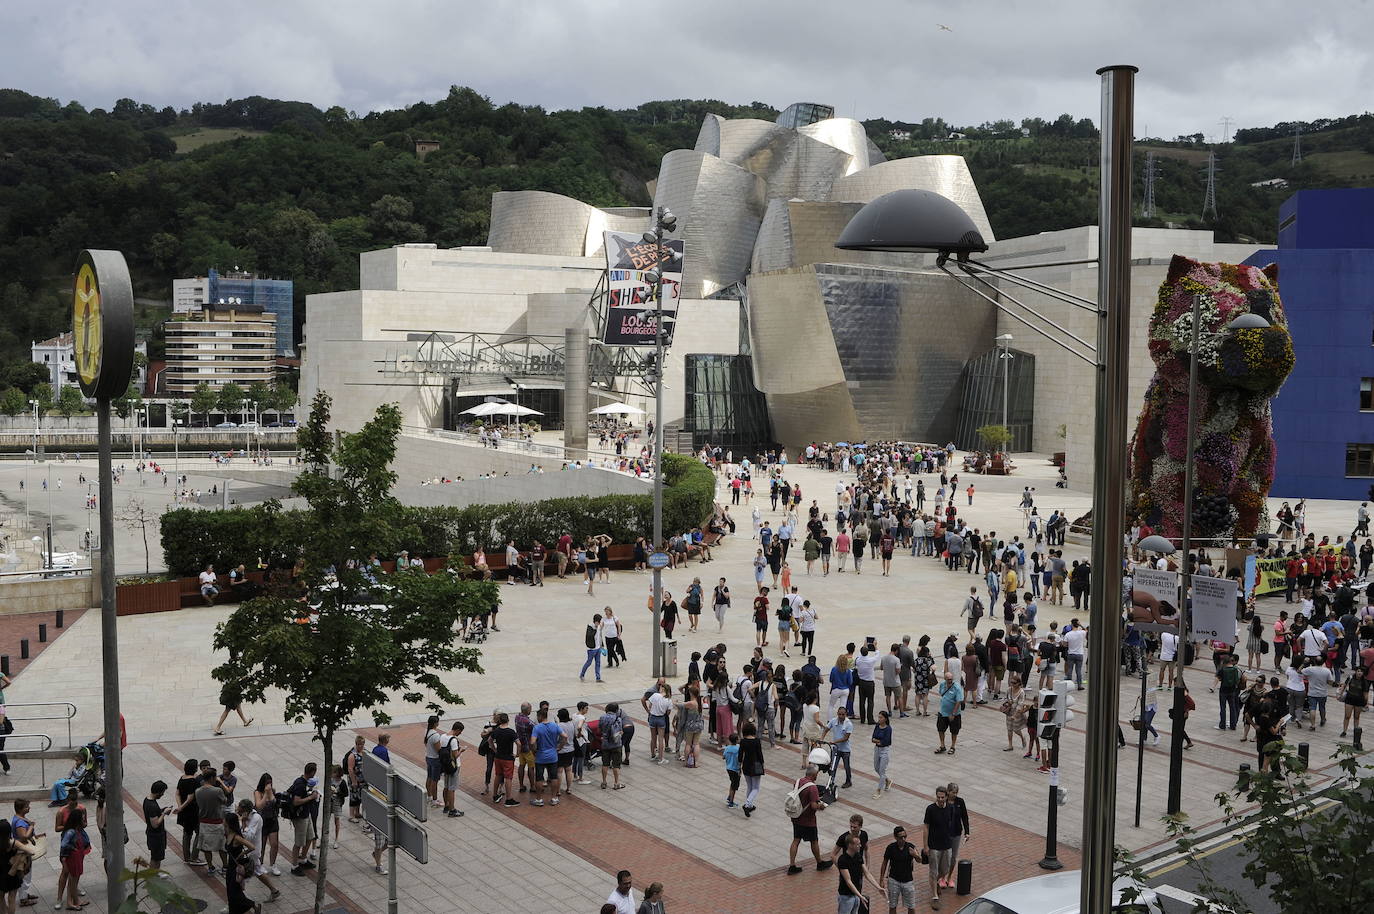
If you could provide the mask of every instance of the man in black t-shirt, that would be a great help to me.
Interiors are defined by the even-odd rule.
[[[849,819],[849,829],[838,836],[831,854],[831,859],[836,861],[844,851],[849,837],[858,837],[860,844],[860,856],[867,862],[867,849],[869,838],[867,832],[863,828],[863,816],[854,813]]]
[[[866,869],[863,854],[858,836],[846,833],[844,851],[838,856],[837,869],[839,874],[837,911],[841,914],[858,914],[861,908],[863,880],[866,875],[873,882],[873,876]]]
[[[908,842],[906,829],[900,825],[893,830],[894,841],[885,849],[879,875],[879,883],[886,881],[889,914],[897,914],[898,907],[904,905],[910,914],[915,912],[914,868],[918,853],[915,845]]]
[[[488,738],[492,752],[495,783],[493,790],[493,804],[503,803],[509,807],[519,805],[519,801],[505,795],[505,785],[515,781],[515,752],[518,738],[515,730],[509,727],[509,715],[502,711],[497,717],[496,724]]]
[[[936,790],[936,802],[929,805],[925,813],[924,822],[925,846],[929,853],[929,875],[932,908],[940,908],[939,883],[952,869],[952,852],[953,836],[961,830],[954,807],[948,803],[948,792],[943,786]]]

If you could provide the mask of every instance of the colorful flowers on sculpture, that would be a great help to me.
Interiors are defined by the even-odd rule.
[[[1175,255],[1160,291],[1150,323],[1149,350],[1157,368],[1147,392],[1130,450],[1133,515],[1169,538],[1181,536],[1188,421],[1188,389],[1195,304],[1199,312],[1197,417],[1195,442],[1193,536],[1201,538],[1250,537],[1268,520],[1264,502],[1273,479],[1275,453],[1269,404],[1294,366],[1294,352],[1277,292],[1275,269],[1226,264],[1206,264]],[[1268,319],[1269,328],[1230,329],[1230,321],[1250,311]]]

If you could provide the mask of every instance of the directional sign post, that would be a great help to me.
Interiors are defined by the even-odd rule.
[[[386,836],[389,856],[388,893],[388,914],[398,914],[396,851],[398,846],[421,864],[426,864],[428,857],[427,832],[418,823],[427,820],[427,797],[419,785],[396,773],[394,767],[371,753],[364,753],[362,769],[369,788],[362,794],[362,813],[365,821]]]
[[[667,567],[670,563],[670,558],[669,554],[662,552],[653,552],[648,557],[647,563],[651,569],[662,569]]]

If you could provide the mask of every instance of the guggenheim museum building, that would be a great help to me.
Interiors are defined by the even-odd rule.
[[[664,368],[664,415],[669,447],[685,450],[711,441],[744,452],[775,443],[795,451],[809,441],[903,440],[977,446],[974,428],[1008,418],[1017,451],[1066,452],[1071,486],[1089,486],[1092,456],[1093,367],[1065,353],[1056,331],[996,296],[982,296],[938,267],[932,255],[841,251],[834,244],[858,209],[891,190],[933,190],[961,207],[989,247],[979,260],[998,269],[1050,263],[1033,271],[1036,281],[1092,300],[1097,295],[1096,226],[1000,240],[961,155],[929,155],[887,161],[858,123],[816,103],[789,106],[775,122],[706,116],[693,148],[669,152],[649,188],[655,207],[667,207],[678,219],[672,237],[684,241],[680,297]],[[360,289],[309,296],[301,384],[303,402],[321,387],[334,395],[336,426],[355,429],[383,402],[399,402],[408,429],[456,428],[465,409],[492,397],[512,399],[541,412],[544,426],[577,425],[575,414],[613,400],[652,410],[652,388],[644,382],[644,350],[602,343],[607,314],[605,232],[642,233],[651,228],[651,208],[601,208],[539,190],[494,194],[487,245],[450,249],[415,243],[361,254]],[[1261,251],[1261,246],[1215,244],[1211,232],[1137,228],[1132,239],[1132,398],[1139,403],[1153,369],[1145,347],[1149,315],[1172,254],[1239,263]],[[1046,294],[1018,289],[1016,297],[1071,335],[1095,341],[1095,314]]]

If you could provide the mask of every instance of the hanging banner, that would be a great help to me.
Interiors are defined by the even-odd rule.
[[[1193,576],[1192,581],[1192,621],[1190,635],[1198,639],[1215,640],[1234,645],[1236,641],[1237,584],[1236,580],[1206,576]]]
[[[1286,588],[1286,558],[1262,558],[1251,552],[1239,549],[1226,549],[1226,563],[1228,567],[1241,567],[1244,571],[1244,586],[1247,599],[1285,592]]]
[[[605,344],[631,346],[653,346],[655,342],[656,319],[653,286],[644,280],[644,271],[654,266],[657,255],[661,252],[664,265],[677,264],[676,270],[663,270],[662,304],[665,317],[675,316],[678,305],[682,278],[681,268],[684,243],[681,239],[665,240],[661,248],[632,233],[606,232],[604,238],[608,272],[607,321],[602,338]],[[674,323],[666,319],[663,337],[664,346],[670,345]]]
[[[1142,565],[1136,567],[1132,574],[1130,620],[1141,632],[1178,631],[1178,599],[1179,577],[1177,572],[1157,569]]]

